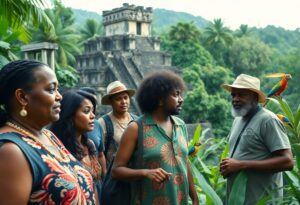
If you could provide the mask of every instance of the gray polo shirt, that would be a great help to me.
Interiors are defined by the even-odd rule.
[[[252,119],[244,131],[236,150],[232,158],[240,160],[262,160],[270,158],[273,151],[284,149],[290,149],[290,144],[284,126],[275,114],[266,109],[261,108]],[[245,205],[254,205],[262,197],[270,194],[272,190],[283,186],[282,176],[282,172],[272,173],[267,173],[250,170],[247,170],[248,181],[247,183]],[[230,135],[229,134],[230,156],[237,138],[245,124],[247,120],[240,117],[236,117],[233,123]],[[227,193],[230,193],[232,185],[237,173],[236,173],[229,176],[227,182]],[[282,190],[280,189],[275,192],[275,196],[282,196]]]

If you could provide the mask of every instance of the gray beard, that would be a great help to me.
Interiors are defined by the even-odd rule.
[[[246,104],[242,107],[238,109],[237,109],[232,106],[231,111],[232,116],[235,117],[243,117],[247,115],[252,108],[251,103],[248,103]]]

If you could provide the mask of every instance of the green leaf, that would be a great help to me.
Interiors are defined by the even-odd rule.
[[[229,154],[229,143],[227,143],[224,150],[223,151],[221,156],[221,160],[227,158]]]
[[[294,171],[288,171],[284,172],[284,173],[287,179],[288,183],[291,188],[293,195],[297,200],[300,204],[300,193],[299,186],[300,188],[299,180],[300,176]]]
[[[244,204],[246,192],[246,186],[248,178],[245,172],[243,171],[241,171],[236,177],[234,181],[230,195],[229,194],[229,199],[228,204],[237,205]]]
[[[203,169],[204,172],[211,175],[212,174],[210,170],[206,164],[199,158],[197,158],[197,159],[199,163]]]
[[[201,187],[203,191],[207,196],[212,201],[214,205],[223,205],[222,201],[215,191],[214,190],[207,182],[205,178],[203,176],[193,164],[191,164],[192,169],[195,177],[198,183],[197,184]]]
[[[0,48],[3,49],[7,50],[10,49],[10,44],[6,42],[2,41],[0,41]]]
[[[289,121],[293,124],[295,121],[294,117],[289,105],[288,104],[285,100],[280,97],[277,97],[277,99],[281,106],[282,111],[283,111],[285,116],[289,119]]]
[[[198,144],[201,134],[201,129],[202,125],[200,124],[199,124],[196,129],[194,133],[192,141],[189,143],[189,147],[194,146],[197,142]]]
[[[299,124],[300,120],[300,104],[299,106],[295,114],[294,113],[295,117],[294,125],[296,128]]]
[[[263,205],[267,204],[267,203],[271,198],[272,200],[272,196],[268,195],[268,196],[263,197],[259,199],[259,201],[255,204],[258,205]]]

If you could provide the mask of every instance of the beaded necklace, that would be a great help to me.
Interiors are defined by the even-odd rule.
[[[11,122],[6,122],[6,125],[16,130],[25,136],[29,138],[40,145],[43,148],[59,161],[62,162],[66,162],[66,163],[70,162],[70,159],[68,155],[58,145],[52,137],[52,134],[44,129],[42,132],[48,139],[53,146],[57,149],[60,154],[60,156],[59,156],[50,149],[37,137],[33,135],[30,131],[26,130],[15,124]]]
[[[127,128],[128,124],[131,120],[131,118],[129,114],[127,112],[127,116],[128,122],[120,122],[118,118],[112,113],[112,115],[115,120],[120,127],[125,130]]]

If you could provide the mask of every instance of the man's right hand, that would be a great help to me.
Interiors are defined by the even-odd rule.
[[[237,172],[243,169],[243,165],[242,161],[237,160],[232,158],[226,158],[222,160],[220,164],[220,171],[223,177],[225,178],[232,173]]]
[[[165,170],[161,168],[156,168],[158,169],[148,169],[144,170],[145,172],[145,177],[147,177],[149,179],[158,183],[162,183],[164,181],[169,179],[169,176],[173,175],[171,174],[173,173],[169,173],[165,171]]]

